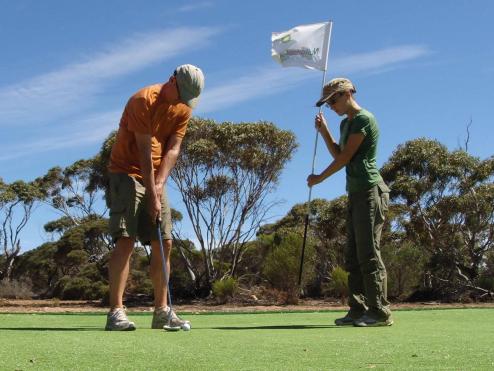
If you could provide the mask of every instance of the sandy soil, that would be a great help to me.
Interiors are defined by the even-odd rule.
[[[174,309],[178,312],[202,313],[207,312],[254,312],[277,311],[312,311],[335,310],[344,310],[348,307],[340,305],[342,303],[320,300],[300,300],[299,305],[254,305],[226,304],[222,305],[206,304],[203,302],[175,305]],[[29,300],[7,299],[0,299],[0,313],[63,313],[86,312],[105,312],[109,309],[103,306],[97,301],[75,301],[53,300]],[[461,308],[494,308],[494,303],[476,303],[474,304],[454,303],[422,302],[424,303],[401,303],[392,305],[392,309]],[[151,306],[133,306],[128,308],[129,312],[145,312],[154,310]]]

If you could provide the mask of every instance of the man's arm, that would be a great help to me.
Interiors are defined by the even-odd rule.
[[[170,174],[175,165],[179,155],[182,139],[175,134],[174,134],[167,140],[166,146],[158,172],[156,176],[155,183],[158,194],[161,196],[164,184],[165,185]]]
[[[153,171],[153,167],[151,149],[151,135],[134,132],[139,155],[139,159],[141,168],[141,175],[143,179],[143,182],[150,199],[148,207],[148,211],[152,219],[155,220],[160,215],[161,207],[161,203],[156,190]]]
[[[312,174],[307,178],[308,186],[311,187],[323,181],[330,176],[335,173],[348,164],[357,151],[363,141],[365,137],[363,133],[357,133],[350,135],[346,144],[343,151],[342,151],[336,156],[334,161],[319,175]]]

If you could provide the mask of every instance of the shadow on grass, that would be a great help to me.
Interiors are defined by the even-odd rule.
[[[333,329],[342,328],[342,326],[330,325],[268,325],[266,326],[231,326],[211,327],[208,329],[225,330],[293,330],[300,329],[298,330],[309,329]]]
[[[104,327],[0,327],[0,331],[104,331]]]

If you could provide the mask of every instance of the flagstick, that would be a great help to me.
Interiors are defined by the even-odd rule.
[[[310,208],[312,189],[310,185],[307,206],[307,212],[305,218],[305,222],[303,240],[299,270],[298,285],[302,291],[301,285],[303,266],[307,236],[307,232],[309,223]],[[321,93],[322,94],[324,88],[327,69],[328,60],[330,44],[332,30],[332,26],[333,22],[329,20],[329,28],[327,44],[327,50],[325,67],[323,73]],[[318,130],[316,129],[315,141],[313,154],[311,174],[313,174],[315,169],[315,162],[317,150],[318,140]],[[319,109],[319,115],[322,111],[322,105]]]

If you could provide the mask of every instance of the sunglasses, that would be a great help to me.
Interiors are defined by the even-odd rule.
[[[329,106],[330,106],[336,103],[339,98],[343,95],[344,95],[344,92],[336,92],[332,97],[327,100],[326,104]]]

